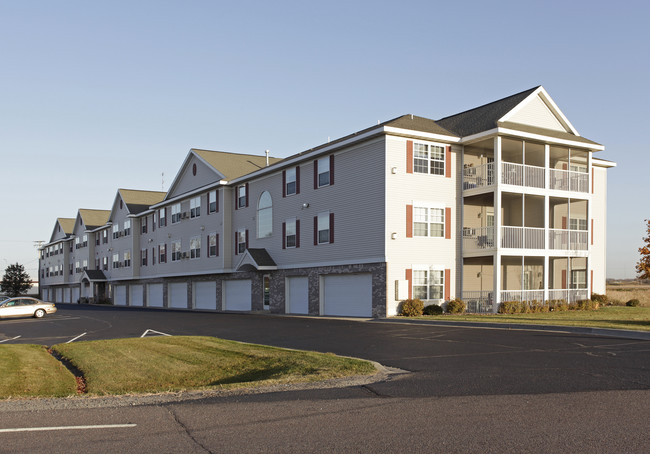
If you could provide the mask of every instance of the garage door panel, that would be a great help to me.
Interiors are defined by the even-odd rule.
[[[197,309],[216,310],[216,282],[196,282],[193,289],[194,303],[194,307]]]
[[[372,317],[372,275],[368,274],[356,274],[354,275],[332,275],[324,276],[322,280],[323,286],[323,311],[324,315],[346,316],[359,317]]]
[[[143,285],[134,285],[130,287],[130,297],[129,306],[143,306]]]
[[[163,290],[163,284],[149,284],[147,288],[148,293],[147,296],[147,307],[164,307]]]
[[[224,292],[225,310],[240,311],[251,311],[251,292],[252,284],[251,280],[230,280],[228,281],[224,281]]]
[[[115,295],[114,300],[114,305],[121,306],[125,306],[126,304],[126,286],[122,285],[118,285],[120,286],[115,286],[114,291]],[[77,298],[78,296],[79,289],[75,289],[77,294]]]
[[[296,314],[309,314],[309,302],[308,281],[308,277],[288,277],[286,283],[286,291],[287,313]]]
[[[180,308],[187,309],[188,305],[187,304],[187,283],[173,283],[168,285],[168,289],[169,305],[168,307],[173,308]]]

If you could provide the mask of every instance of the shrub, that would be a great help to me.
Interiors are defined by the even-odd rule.
[[[591,300],[600,304],[601,305],[607,305],[608,303],[608,299],[606,295],[602,294],[592,293]]]
[[[424,307],[423,311],[423,315],[439,315],[443,313],[443,308],[440,306],[436,304],[432,304],[425,307]]]
[[[640,301],[637,299],[632,299],[628,301],[627,300],[626,306],[631,307],[637,307],[640,305]]]
[[[408,299],[401,302],[401,308],[400,315],[410,317],[421,316],[423,313],[424,303],[419,299]]]
[[[466,304],[460,299],[459,298],[455,298],[447,303],[447,311],[448,313],[457,314],[461,314],[465,312],[466,310]]]
[[[567,311],[569,310],[569,306],[567,302],[565,300],[561,299],[558,299],[554,300],[550,300],[547,302],[550,311]]]
[[[537,313],[546,312],[548,311],[548,307],[540,301],[534,300],[527,303],[527,304],[524,302],[528,307],[531,313]]]
[[[498,313],[505,314],[514,314],[519,312],[519,302],[517,301],[505,301],[500,304],[498,311]]]

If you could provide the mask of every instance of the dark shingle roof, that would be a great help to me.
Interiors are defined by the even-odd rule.
[[[464,137],[485,131],[493,129],[497,127],[497,121],[521,102],[538,88],[539,86],[530,89],[467,111],[437,120],[436,123],[446,129],[452,131],[459,136]]]
[[[266,250],[262,248],[252,248],[247,249],[247,250],[253,260],[254,260],[258,267],[272,267],[277,266],[274,261]]]
[[[454,137],[457,135],[438,124],[433,120],[426,118],[413,115],[404,115],[383,123],[384,126],[388,126],[405,129],[450,136]]]
[[[90,281],[105,281],[106,277],[102,270],[85,270],[84,272]]]
[[[583,143],[589,145],[602,145],[598,143],[585,138],[581,136],[579,136],[566,132],[552,130],[533,126],[510,122],[498,122],[498,126],[501,127],[511,129],[518,131],[526,132],[543,135]]]

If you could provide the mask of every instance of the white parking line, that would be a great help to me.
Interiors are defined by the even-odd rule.
[[[70,430],[104,429],[121,428],[132,428],[138,426],[135,424],[114,424],[112,425],[95,425],[73,426],[44,427],[24,428],[0,429],[0,433],[19,432],[42,431]]]
[[[87,334],[85,331],[84,333],[66,342],[66,343],[70,343],[78,339]]]
[[[2,343],[13,340],[20,338],[22,336],[18,335],[20,336],[17,336],[13,338],[7,339],[0,341],[0,343]]]
[[[171,335],[150,329],[147,329],[141,336],[141,338],[145,337],[149,333],[155,333],[159,335],[166,336],[170,336],[171,338]]]

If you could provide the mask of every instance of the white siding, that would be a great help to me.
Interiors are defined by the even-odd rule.
[[[508,120],[512,122],[534,126],[559,131],[566,132],[567,130],[563,127],[561,122],[557,118],[551,111],[540,97],[538,96],[530,99],[528,103],[524,106]]]
[[[591,262],[590,267],[593,272],[593,292],[601,294],[605,294],[606,290],[606,214],[607,189],[606,168],[598,167],[593,167],[594,171],[594,193],[592,197],[591,205],[594,230],[593,233],[594,243],[591,247]]]

